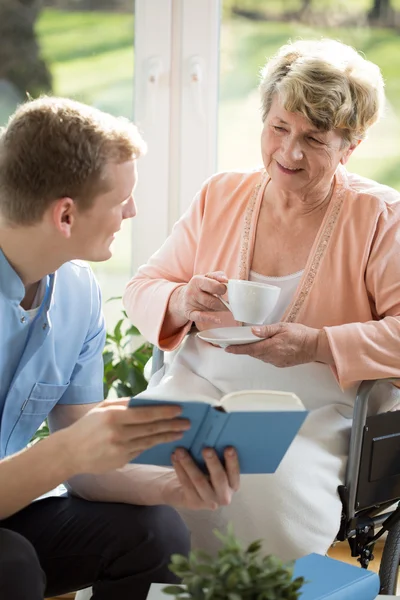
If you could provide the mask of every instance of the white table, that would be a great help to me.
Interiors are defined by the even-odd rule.
[[[165,584],[152,584],[147,600],[163,600],[170,599],[170,600],[174,597],[166,595],[161,592],[161,589],[167,585]],[[399,597],[391,596],[381,596],[379,595],[376,600],[388,600],[392,599],[397,600],[395,599]]]

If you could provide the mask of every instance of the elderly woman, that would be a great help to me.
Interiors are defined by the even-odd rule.
[[[295,392],[311,412],[275,474],[242,477],[241,488],[230,505],[212,513],[184,514],[193,535],[193,545],[213,550],[212,529],[233,520],[236,532],[245,540],[263,537],[266,550],[291,559],[310,552],[325,553],[339,529],[341,506],[336,487],[343,481],[352,411],[357,386],[361,380],[400,377],[400,196],[394,190],[345,171],[345,164],[381,111],[384,95],[380,70],[350,47],[330,40],[286,44],[263,68],[261,87],[263,128],[261,142],[264,169],[247,172],[219,173],[208,180],[162,247],[128,284],[124,299],[129,316],[147,338],[164,350],[175,350],[166,375],[145,393],[157,398],[218,398],[225,393],[242,389],[275,389]],[[193,324],[199,329],[238,325],[216,296],[225,294],[227,277],[279,285],[282,291],[271,324],[253,329],[260,342],[220,349],[190,334]],[[389,410],[398,404],[397,389],[382,382],[374,410]]]

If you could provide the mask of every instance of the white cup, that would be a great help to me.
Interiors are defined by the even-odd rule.
[[[251,324],[266,324],[269,316],[275,307],[279,297],[281,289],[279,287],[261,283],[243,280],[229,279],[227,286],[228,290],[228,302],[222,299],[223,303],[227,306],[234,316],[235,320]]]

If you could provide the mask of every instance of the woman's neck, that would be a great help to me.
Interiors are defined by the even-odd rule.
[[[263,201],[277,215],[283,215],[287,218],[297,218],[318,216],[325,213],[331,199],[334,187],[334,180],[327,186],[312,193],[294,192],[290,192],[280,189],[275,186],[273,181],[270,181],[265,190]]]

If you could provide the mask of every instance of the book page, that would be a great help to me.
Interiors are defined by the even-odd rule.
[[[223,397],[220,404],[225,408],[227,412],[239,412],[288,411],[304,411],[305,407],[299,398],[295,394],[288,392],[283,392],[263,390],[243,390],[243,391],[231,393]]]

